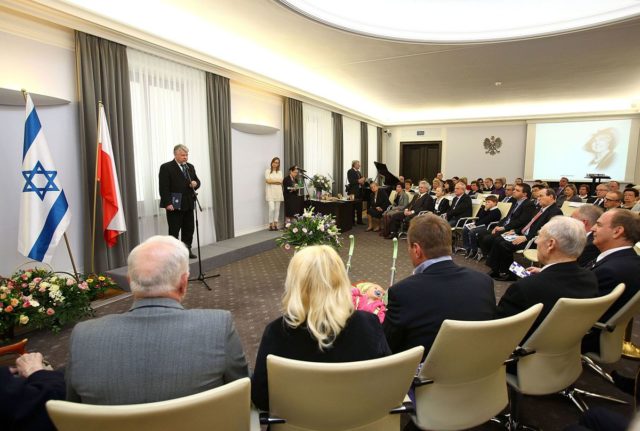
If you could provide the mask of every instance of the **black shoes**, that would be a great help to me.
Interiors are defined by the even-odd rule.
[[[189,259],[196,259],[198,256],[194,254],[191,250],[190,248],[189,251]]]

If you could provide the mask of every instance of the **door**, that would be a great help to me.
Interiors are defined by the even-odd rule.
[[[415,185],[421,180],[425,179],[430,183],[437,173],[441,171],[441,141],[431,141],[423,142],[400,142],[400,170],[399,175],[412,179]]]

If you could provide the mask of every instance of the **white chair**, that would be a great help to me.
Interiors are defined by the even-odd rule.
[[[511,389],[511,429],[517,429],[520,424],[518,407],[520,395],[544,395],[559,393],[569,398],[582,412],[589,408],[578,396],[584,392],[571,387],[582,373],[581,348],[581,339],[599,318],[623,292],[625,286],[619,285],[609,294],[601,297],[584,299],[561,298],[536,330],[525,342],[522,347],[524,351],[536,353],[519,358],[516,364],[516,372],[508,371],[507,381]]]
[[[251,419],[250,406],[250,378],[243,378],[219,387],[196,394],[171,400],[133,405],[99,405],[81,404],[64,401],[52,400],[45,404],[51,419],[59,431],[128,431],[151,430],[158,431],[193,430],[259,430],[259,423],[256,416]]]
[[[397,354],[378,359],[345,363],[320,363],[300,361],[269,355],[267,359],[267,369],[269,385],[270,427],[273,431],[323,430],[327,431],[366,430],[373,431],[398,430],[400,426],[400,415],[389,412],[401,406],[423,354],[424,348],[420,346]],[[285,423],[276,423],[281,419]]]
[[[505,367],[504,363],[508,358],[528,331],[542,309],[542,304],[537,304],[519,314],[501,319],[486,321],[463,321],[445,320],[442,325],[420,371],[418,385],[415,389],[416,405],[415,424],[421,429],[454,430],[465,429],[476,426],[488,421],[506,407],[508,402]]]

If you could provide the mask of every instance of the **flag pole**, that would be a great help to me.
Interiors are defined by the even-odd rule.
[[[63,235],[72,266],[74,272],[74,276],[75,276],[77,280],[79,278],[79,274],[76,267],[75,262],[66,232],[64,232]],[[28,92],[24,89],[20,89],[26,102]]]
[[[91,273],[95,273],[94,269],[95,255],[95,245],[96,223],[96,211],[97,193],[98,171],[99,152],[100,128],[100,109],[103,105],[101,101],[98,101],[98,127],[96,139],[96,154],[95,169],[94,184],[93,207],[92,234],[91,257]]]

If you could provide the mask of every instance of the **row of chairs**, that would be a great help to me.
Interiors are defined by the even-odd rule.
[[[277,431],[312,430],[399,430],[400,412],[409,412],[417,426],[422,429],[451,430],[466,429],[491,420],[502,420],[512,431],[521,425],[518,408],[521,395],[544,395],[563,391],[581,410],[587,407],[572,386],[582,373],[581,339],[605,311],[623,293],[624,285],[620,285],[604,297],[585,299],[560,299],[543,322],[521,347],[517,347],[543,308],[539,303],[515,316],[489,321],[463,321],[445,320],[424,363],[420,366],[423,350],[421,346],[385,358],[349,363],[311,363],[269,355],[267,359],[269,386],[270,412],[259,420],[258,413],[250,408],[250,382],[247,378],[198,394],[170,401],[128,406],[99,406],[78,404],[62,401],[49,401],[46,406],[53,421],[60,431],[70,431],[90,429],[97,431],[124,431],[140,429],[239,430],[259,429],[261,421]],[[595,361],[612,362],[619,359],[625,324],[637,310],[640,294],[634,297],[637,306],[621,310],[614,321],[601,325],[601,353],[589,355]],[[415,403],[409,402],[405,395],[413,383]],[[509,405],[509,415],[495,417]],[[506,364],[512,362],[516,371],[507,370]],[[610,354],[616,345],[618,354]]]

